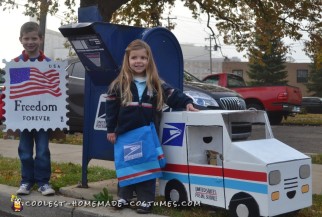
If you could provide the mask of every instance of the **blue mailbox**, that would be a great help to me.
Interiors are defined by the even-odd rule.
[[[173,86],[182,90],[183,84],[183,58],[181,49],[179,43],[174,35],[168,30],[162,27],[150,28],[144,28],[113,24],[101,22],[94,22],[90,23],[81,23],[66,25],[59,28],[64,37],[67,37],[73,47],[86,70],[85,81],[84,119],[83,140],[82,179],[82,187],[87,187],[87,168],[88,164],[91,159],[114,160],[114,154],[113,145],[108,142],[106,138],[105,107],[105,101],[104,94],[106,94],[108,86],[117,76],[121,67],[125,50],[128,44],[135,39],[142,39],[150,45],[161,78]]]

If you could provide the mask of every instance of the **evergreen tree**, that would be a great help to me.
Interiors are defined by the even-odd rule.
[[[306,85],[307,88],[309,92],[312,92],[314,96],[318,96],[321,97],[322,95],[322,62],[318,61],[317,58],[313,58],[313,62],[310,66],[309,77],[308,82]]]
[[[287,84],[287,71],[285,70],[286,54],[285,50],[283,48],[283,44],[280,39],[274,36],[269,40],[262,40],[262,36],[258,36],[255,42],[255,47],[251,48],[248,53],[249,57],[249,71],[247,71],[250,79],[253,80],[248,85],[283,85]]]
[[[309,73],[308,82],[306,86],[309,92],[312,92],[314,96],[318,96],[321,97],[322,95],[322,42],[322,28],[316,28],[316,32],[310,35],[311,42],[310,43],[306,43],[306,50],[305,48],[306,53],[310,56],[312,60],[312,64],[310,65],[310,69]]]

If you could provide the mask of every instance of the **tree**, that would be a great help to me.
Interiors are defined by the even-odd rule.
[[[207,13],[209,18],[216,20],[216,26],[209,26],[211,29],[216,27],[223,37],[226,44],[234,44],[239,51],[247,49],[254,45],[256,22],[257,19],[268,14],[277,21],[271,29],[277,28],[281,33],[281,38],[288,37],[295,40],[302,39],[302,31],[312,32],[316,23],[320,23],[322,16],[322,2],[319,0],[304,1],[302,0],[214,0],[181,0],[192,12],[194,18],[198,18],[202,13]],[[175,0],[117,0],[80,0],[80,7],[84,7],[97,5],[100,11],[104,21],[149,27],[159,25],[162,13],[166,8],[171,8],[175,7]],[[47,8],[41,8],[40,3],[44,1],[49,4],[48,13],[55,13],[59,7],[58,0],[27,0],[26,7],[26,12],[39,15],[42,9],[45,13]],[[14,0],[0,0],[0,5],[6,9],[17,6]],[[74,0],[63,0],[65,5],[73,9]]]
[[[250,85],[283,85],[287,84],[287,73],[285,64],[286,60],[285,53],[279,52],[278,45],[281,41],[279,39],[275,39],[270,45],[261,45],[257,47],[249,49],[249,66],[250,70],[247,72],[251,80]]]
[[[46,22],[47,14],[49,14],[53,15],[57,13],[59,7],[58,0],[29,0],[23,5],[25,8],[25,12],[23,13],[27,16],[36,17],[39,21],[39,26],[42,33],[45,34],[46,26]],[[12,0],[0,0],[0,6],[2,6],[4,10],[18,8],[19,4]],[[70,12],[66,12],[66,17],[69,17],[71,13],[72,14],[76,12],[73,8],[75,5],[75,0],[65,0],[65,4],[68,8]],[[44,44],[43,43],[39,49],[44,50]]]
[[[274,18],[269,15],[266,15],[262,17],[257,19],[256,32],[255,42],[253,47],[249,48],[248,54],[249,58],[249,65],[250,71],[247,72],[251,80],[250,85],[283,85],[287,84],[287,73],[285,64],[286,60],[286,49],[283,43],[280,38],[280,31],[276,29],[270,29],[271,23],[278,22]]]
[[[317,96],[321,97],[322,95],[322,84],[321,86],[322,80],[322,68],[321,63],[318,67],[317,65],[314,61],[310,66],[309,77],[308,84],[307,82],[306,86],[309,92],[313,92],[313,96]]]
[[[306,53],[311,57],[312,61],[310,68],[308,83],[306,85],[308,89],[309,92],[313,92],[313,95],[318,96],[322,96],[322,85],[321,87],[322,79],[322,25],[317,26],[317,27],[315,32],[311,34],[311,41],[310,43],[306,43]]]

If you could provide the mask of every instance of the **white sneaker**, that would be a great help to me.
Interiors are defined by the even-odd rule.
[[[22,184],[21,184],[19,188],[16,192],[17,195],[29,195],[31,190],[31,186],[32,187],[30,184],[26,183]]]
[[[45,196],[51,195],[55,194],[55,190],[51,188],[51,186],[47,184],[44,185],[40,187],[39,187],[38,191],[41,192],[42,195]]]
[[[121,198],[122,199],[119,199],[117,200],[115,205],[114,208],[118,209],[122,209],[129,206],[129,201],[126,200]]]

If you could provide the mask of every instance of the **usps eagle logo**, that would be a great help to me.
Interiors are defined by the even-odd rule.
[[[124,161],[128,161],[140,158],[143,156],[142,143],[142,141],[140,141],[135,143],[127,145],[124,146]]]
[[[163,128],[162,141],[162,145],[181,146],[182,146],[184,133],[185,125],[184,123],[165,123],[165,127]]]

